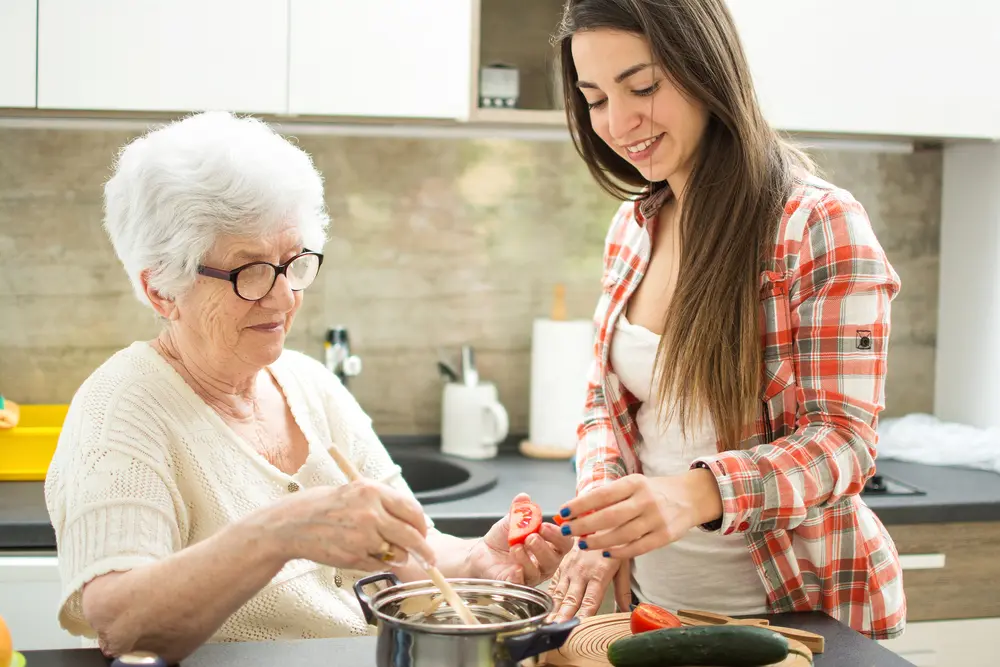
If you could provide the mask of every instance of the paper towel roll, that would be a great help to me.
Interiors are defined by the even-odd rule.
[[[594,327],[590,320],[557,321],[549,319],[536,319],[533,325],[529,426],[529,440],[535,446],[561,449],[570,452],[575,451],[577,440],[576,431],[583,415],[588,371],[593,357]]]

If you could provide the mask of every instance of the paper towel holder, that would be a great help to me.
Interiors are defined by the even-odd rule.
[[[556,460],[567,460],[572,458],[576,452],[562,447],[548,446],[537,444],[525,439],[519,445],[519,450],[522,455],[530,458]],[[556,283],[553,287],[552,303],[550,316],[550,320],[563,322],[567,320],[566,298],[565,300],[566,289],[564,283]]]
[[[565,285],[561,283],[557,283],[553,289],[553,298],[551,314],[552,321],[564,321],[567,319],[565,297]]]

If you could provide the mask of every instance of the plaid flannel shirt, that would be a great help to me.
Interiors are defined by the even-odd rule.
[[[759,418],[748,426],[740,449],[697,459],[690,465],[708,468],[718,482],[724,509],[722,520],[702,529],[742,534],[766,588],[770,612],[822,610],[860,632],[879,639],[899,636],[905,624],[906,605],[897,551],[886,529],[858,495],[874,470],[877,416],[883,408],[891,303],[901,284],[874,234],[865,210],[849,193],[811,175],[798,178],[782,215],[772,265],[760,275],[765,375]],[[617,319],[648,268],[653,223],[670,191],[664,189],[651,196],[624,203],[615,216],[606,239],[602,295],[595,312],[595,350],[577,451],[578,494],[642,470],[637,449],[642,443],[633,413],[638,401],[619,381],[609,363],[610,344]]]

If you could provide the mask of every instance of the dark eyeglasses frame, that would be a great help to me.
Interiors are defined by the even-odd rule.
[[[231,283],[235,294],[240,298],[246,301],[255,302],[265,298],[273,288],[279,275],[285,275],[288,267],[291,263],[302,256],[313,255],[318,258],[317,273],[322,266],[324,255],[321,253],[305,249],[282,264],[277,265],[264,261],[254,261],[228,271],[201,265],[197,266],[197,271],[200,275],[225,280]],[[256,265],[268,265],[274,269],[274,277],[271,285],[262,297],[256,299],[250,299],[243,296],[239,293],[237,285],[238,276],[241,271]],[[293,291],[300,291],[306,288],[301,288]]]

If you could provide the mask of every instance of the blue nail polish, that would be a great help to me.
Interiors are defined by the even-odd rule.
[[[567,536],[571,534],[571,529],[569,525],[564,524],[561,528],[561,531],[563,535]]]
[[[560,511],[560,515],[564,518],[566,518],[570,516],[570,512],[569,508],[565,507],[563,507]]]
[[[586,542],[580,539],[579,543],[579,547],[581,550],[585,550],[588,548]]]
[[[606,551],[603,552],[603,557],[608,558],[612,557],[611,556],[610,552]]]

